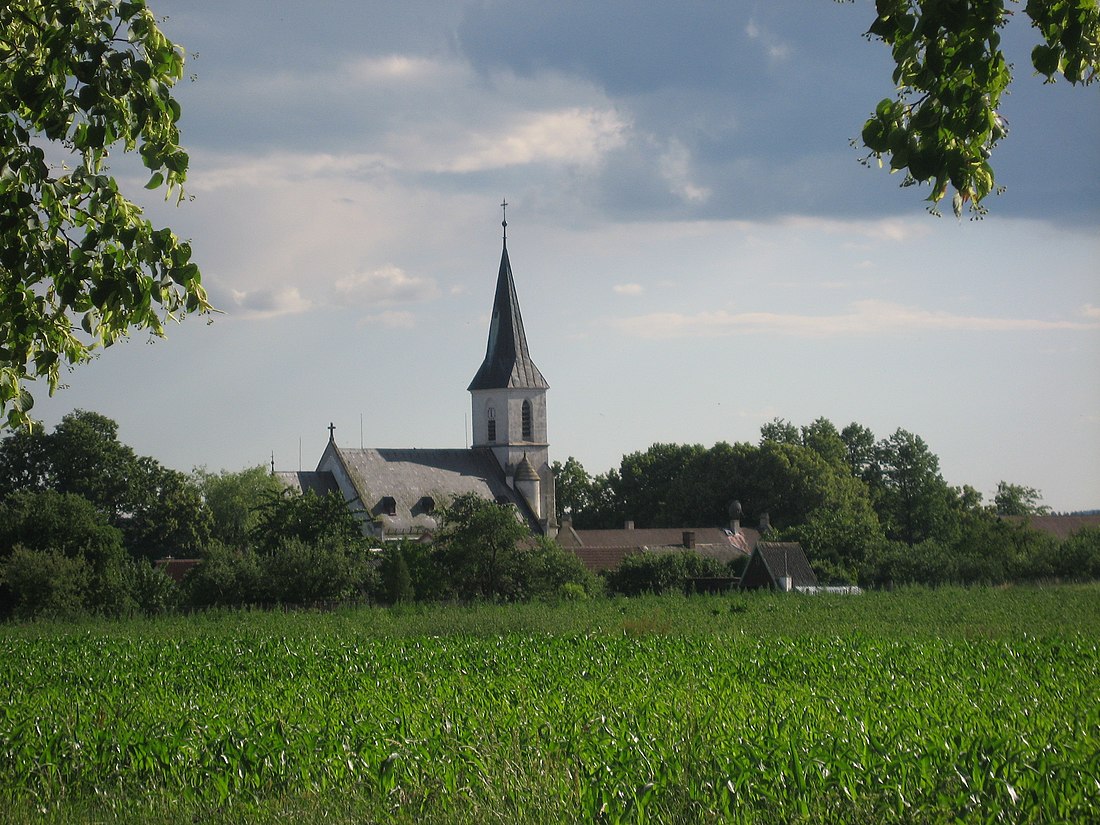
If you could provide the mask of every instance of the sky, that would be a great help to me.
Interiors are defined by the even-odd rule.
[[[191,158],[186,201],[177,207],[142,189],[146,177],[116,159],[115,173],[153,221],[189,238],[218,315],[188,318],[155,342],[141,333],[71,372],[55,397],[38,386],[34,411],[48,429],[73,409],[92,409],[118,421],[121,441],[175,469],[237,470],[271,462],[286,470],[314,468],[334,422],[337,443],[352,447],[463,447],[469,442],[469,383],[484,355],[501,242],[501,201],[508,200],[508,248],[532,357],[547,380],[551,458],[576,457],[594,475],[654,443],[758,442],[760,426],[779,416],[801,426],[824,416],[840,428],[855,420],[883,438],[902,428],[925,439],[950,485],[971,484],[990,500],[1000,480],[1036,487],[1055,511],[1100,508],[1100,86],[1045,85],[1029,68],[1034,37],[1019,7],[1003,38],[1017,76],[1001,108],[1011,131],[992,158],[998,182],[1006,187],[982,222],[928,215],[925,188],[899,188],[899,176],[864,166],[850,141],[892,85],[888,49],[861,36],[875,16],[869,2],[577,2],[149,0],[168,37],[187,48],[189,78],[177,86],[183,143]]]

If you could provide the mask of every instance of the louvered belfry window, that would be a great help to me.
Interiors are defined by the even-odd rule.
[[[524,400],[522,406],[522,437],[524,441],[532,441],[532,411],[530,401]]]

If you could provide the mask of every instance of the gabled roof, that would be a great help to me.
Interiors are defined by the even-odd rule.
[[[684,550],[684,532],[693,532],[695,537],[694,553],[724,562],[747,555],[759,537],[759,533],[751,529],[743,529],[736,534],[724,528],[661,528],[577,530],[571,527],[567,529],[563,526],[557,537],[558,543],[578,556],[588,569],[595,571],[614,569],[630,554],[642,552],[670,553]]]
[[[339,493],[339,487],[331,472],[321,471],[281,471],[273,474],[284,486],[301,494],[311,491],[321,498],[329,493]]]
[[[780,578],[787,577],[791,578],[791,589],[797,589],[818,586],[818,581],[800,544],[792,542],[758,542],[742,576],[741,589],[751,589],[764,587],[780,588]]]
[[[528,349],[518,300],[513,280],[506,244],[503,249],[496,289],[485,359],[468,388],[471,392],[477,390],[515,388],[548,389],[549,385],[531,359]]]
[[[1006,521],[1015,524],[1025,524],[1035,529],[1063,540],[1084,529],[1093,528],[1100,528],[1100,515],[1092,514],[1082,514],[1078,515],[1050,515],[1010,516],[1001,517]]]
[[[524,519],[536,530],[540,527],[526,503],[507,484],[502,471],[491,451],[483,448],[463,449],[435,449],[335,448],[337,456],[357,489],[363,507],[388,534],[417,534],[433,531],[438,527],[436,509],[447,506],[454,497],[471,492],[491,501],[507,501],[516,505]]]

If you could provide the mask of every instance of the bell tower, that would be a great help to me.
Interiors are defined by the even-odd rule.
[[[473,447],[491,449],[511,486],[520,491],[546,531],[556,526],[554,479],[548,459],[546,396],[549,385],[530,357],[506,245],[506,200],[501,206],[505,211],[502,226],[504,230],[502,255],[497,280],[485,358],[468,388],[472,397]]]

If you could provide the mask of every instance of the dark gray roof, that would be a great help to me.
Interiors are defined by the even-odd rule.
[[[363,506],[387,532],[415,534],[435,530],[438,526],[435,509],[447,506],[454,497],[466,493],[474,493],[489,500],[506,500],[515,504],[528,522],[533,520],[528,507],[506,483],[503,473],[491,451],[483,448],[465,449],[397,449],[375,448],[358,449],[338,448],[338,455],[360,494]],[[393,513],[386,513],[387,503]],[[394,502],[383,502],[390,497]]]
[[[506,245],[503,250],[498,277],[485,359],[468,388],[469,391],[489,389],[516,388],[549,389],[549,385],[531,359],[528,349],[518,300],[515,289]]]
[[[817,586],[818,581],[800,544],[792,542],[762,542],[757,542],[742,577],[741,587],[747,589],[758,587],[778,587],[780,577],[790,577],[792,589]]]
[[[274,473],[275,478],[279,480],[283,485],[299,493],[304,493],[311,490],[317,495],[322,497],[330,492],[339,493],[339,487],[331,472],[301,471],[284,471]]]

